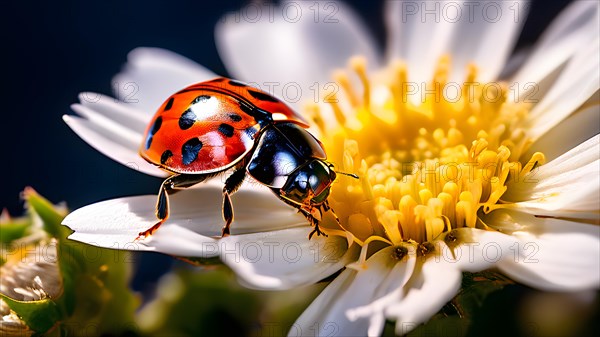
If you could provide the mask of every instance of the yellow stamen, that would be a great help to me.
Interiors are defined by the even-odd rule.
[[[360,175],[360,180],[340,176],[332,188],[330,204],[340,218],[340,224],[324,224],[327,234],[344,236],[362,246],[361,256],[354,268],[362,266],[370,251],[367,247],[375,241],[397,246],[410,241],[417,245],[439,238],[455,229],[465,227],[492,230],[480,217],[498,208],[511,207],[502,198],[511,179],[522,179],[537,165],[544,164],[543,154],[537,153],[523,166],[518,160],[532,142],[518,121],[527,116],[529,108],[526,104],[507,101],[508,86],[503,83],[477,84],[477,67],[469,65],[464,84],[448,83],[451,67],[450,58],[444,55],[438,63],[432,81],[425,86],[426,94],[415,92],[408,81],[408,69],[402,61],[395,62],[376,76],[378,82],[374,83],[369,79],[365,58],[351,58],[349,65],[364,88],[360,95],[352,85],[348,73],[337,71],[334,76],[345,94],[336,98],[347,99],[349,104],[330,103],[337,125],[326,125],[320,109],[310,108],[311,116],[323,133],[322,140],[332,161],[342,166],[343,171]],[[352,111],[343,111],[341,107],[351,107]],[[376,88],[378,99],[372,99]],[[420,95],[416,101],[411,95]]]
[[[363,104],[364,108],[368,109],[370,105],[370,96],[371,98],[370,88],[366,68],[366,59],[362,57],[352,57],[349,62],[351,67],[356,73],[360,79],[363,86]]]

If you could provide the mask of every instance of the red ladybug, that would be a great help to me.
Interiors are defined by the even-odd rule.
[[[308,236],[325,234],[318,229],[322,214],[330,209],[327,202],[331,184],[337,177],[332,165],[326,161],[326,155],[321,143],[305,129],[309,126],[294,111],[281,101],[265,92],[225,77],[212,80],[192,85],[172,95],[160,107],[146,130],[144,140],[140,148],[140,155],[146,160],[173,174],[161,184],[156,207],[157,223],[147,230],[138,234],[140,239],[152,235],[169,216],[168,193],[174,190],[187,188],[230,169],[234,172],[225,181],[222,212],[225,223],[222,232],[223,237],[229,235],[234,213],[230,197],[239,187],[247,174],[260,183],[266,185],[284,202],[298,209],[315,228]],[[274,114],[280,114],[284,120],[274,120]]]

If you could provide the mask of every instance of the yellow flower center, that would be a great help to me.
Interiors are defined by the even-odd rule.
[[[517,179],[544,162],[544,156],[539,152],[522,162],[520,157],[532,143],[518,122],[528,116],[529,104],[507,101],[507,85],[503,83],[476,83],[477,68],[470,65],[464,84],[449,83],[450,58],[446,56],[439,61],[433,79],[425,85],[408,82],[408,71],[403,63],[397,62],[369,78],[364,58],[352,58],[349,65],[363,86],[360,94],[347,72],[339,71],[334,76],[341,90],[327,97],[328,106],[309,106],[308,110],[321,132],[321,138],[332,162],[338,165],[337,170],[359,175],[360,179],[340,175],[332,188],[330,204],[340,219],[339,227],[334,221],[323,222],[324,231],[330,235],[343,235],[364,247],[371,242],[378,241],[397,246],[407,242],[420,245],[454,229],[463,227],[493,229],[482,220],[482,216],[507,203],[501,199],[510,179]],[[325,122],[328,113],[334,117],[336,122]]]

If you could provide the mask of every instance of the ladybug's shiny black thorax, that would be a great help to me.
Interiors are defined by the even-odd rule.
[[[259,182],[269,187],[282,198],[296,205],[315,206],[324,202],[329,194],[329,187],[337,176],[326,161],[326,155],[321,143],[305,129],[293,123],[287,122],[277,122],[265,127],[261,132],[256,147],[248,164],[247,169],[248,173]]]

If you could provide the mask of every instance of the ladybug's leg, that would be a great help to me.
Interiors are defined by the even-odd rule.
[[[246,173],[246,169],[244,165],[237,168],[227,179],[223,188],[223,200],[222,213],[225,224],[222,230],[222,236],[225,237],[230,235],[230,226],[233,220],[234,214],[230,196],[231,194],[235,193],[242,183],[245,177]]]
[[[329,205],[327,200],[325,200],[325,201],[315,209],[318,213],[319,211],[319,218],[322,218],[322,215],[330,210],[336,221],[339,225],[339,219],[332,208]],[[322,235],[326,237],[328,236],[328,235],[321,231],[319,227],[320,220],[318,220],[313,216],[311,215],[314,220],[313,224],[314,224],[315,229],[309,234],[309,241],[315,233],[318,236]]]
[[[321,222],[315,218],[311,215],[310,216],[309,221],[311,221],[311,222],[314,227],[313,231],[310,232],[308,237],[309,239],[310,240],[314,234],[318,234],[316,235],[319,236],[323,235],[324,237],[328,237],[328,235],[320,230],[319,223]]]
[[[320,220],[321,218],[321,214],[324,213],[321,209],[322,207],[326,212],[330,209],[327,201],[317,209],[318,208],[312,208],[317,211],[320,212],[318,220],[309,210],[302,208],[302,206],[292,202],[284,198],[280,194],[280,190],[277,188],[271,188],[272,192],[281,200],[290,206],[296,208],[309,222],[315,228],[309,234],[308,238],[311,239],[314,234],[318,236],[324,235],[323,236],[327,237],[328,235],[321,231],[319,227]]]
[[[169,204],[168,195],[174,193],[179,190],[192,186],[205,180],[211,176],[207,175],[195,175],[175,174],[165,179],[160,187],[156,205],[156,216],[159,221],[147,230],[139,233],[138,239],[142,239],[151,235],[156,231],[169,216]]]

